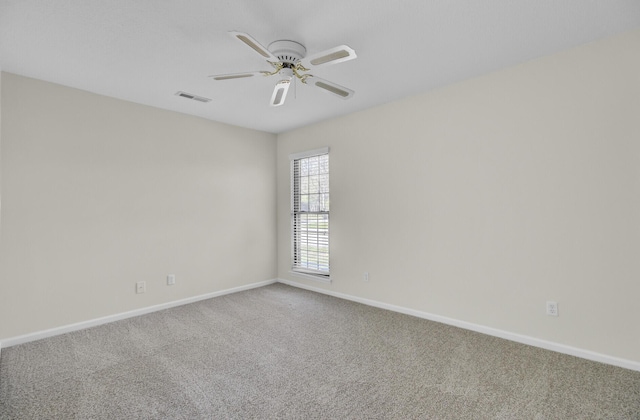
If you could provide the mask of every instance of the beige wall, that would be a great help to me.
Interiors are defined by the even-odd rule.
[[[1,236],[2,224],[2,191],[1,187],[2,183],[2,160],[1,158],[2,154],[2,150],[1,146],[2,142],[2,99],[1,101],[2,95],[2,83],[3,75],[1,67],[0,70],[0,234]],[[2,257],[0,253],[0,264],[1,266]],[[2,318],[0,318],[0,323],[2,323]],[[1,278],[0,281],[1,283]]]
[[[266,280],[276,277],[275,166],[276,136],[126,102],[2,72],[2,153],[1,157],[2,227],[0,242],[0,340],[6,338]],[[147,293],[134,294],[134,282],[146,281]],[[166,274],[176,274],[177,285],[166,286]]]
[[[481,325],[629,360],[640,361],[640,257],[640,54],[640,31],[636,31],[401,101],[282,134],[278,138],[278,276],[283,279]],[[289,153],[330,145],[331,185],[331,253],[332,285],[318,283],[290,275],[289,206]],[[558,300],[561,315],[557,318],[545,316],[545,300]],[[368,284],[362,281],[364,271],[371,273]]]
[[[7,338],[279,277],[313,286],[508,331],[639,362],[640,274],[640,161],[640,63],[640,30],[421,95],[277,136],[277,175],[276,171],[276,136],[125,102],[6,73],[0,76],[0,196],[2,200],[0,235],[0,340]],[[332,226],[332,284],[324,285],[289,274],[289,153],[322,147],[331,146]],[[560,302],[560,318],[545,316],[543,303],[550,298]],[[135,295],[134,282],[147,281],[147,294]],[[177,285],[165,286],[165,275],[177,274]],[[370,272],[370,282],[362,282],[363,271]]]

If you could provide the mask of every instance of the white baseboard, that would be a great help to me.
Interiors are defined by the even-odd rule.
[[[11,338],[0,341],[0,353],[4,348],[87,328],[158,311],[199,301],[268,285],[278,282],[292,286],[384,309],[454,326],[513,341],[594,361],[612,365],[640,372],[640,362],[632,361],[548,341],[485,326],[386,303],[311,286],[284,279],[273,279],[224,290],[121,313],[72,324]]]
[[[623,359],[578,348],[545,340],[472,323],[416,310],[350,295],[303,284],[285,279],[277,279],[278,282],[292,286],[364,304],[437,322],[501,338],[520,343],[582,358],[628,369],[636,371],[640,371],[640,362]]]
[[[41,339],[88,328],[124,319],[142,315],[207,299],[251,289],[277,283],[277,279],[273,279],[237,287],[183,299],[116,314],[90,320],[36,332],[11,338],[5,339],[0,342],[0,349],[9,347]]]

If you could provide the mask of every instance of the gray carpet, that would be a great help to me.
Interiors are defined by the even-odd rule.
[[[282,285],[276,284],[4,349],[0,361],[0,419],[220,419],[277,418],[316,419],[342,418],[365,419],[640,419],[640,372],[609,366]]]

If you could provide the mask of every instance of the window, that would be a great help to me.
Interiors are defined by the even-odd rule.
[[[291,213],[292,219],[292,271],[309,274],[328,279],[329,275],[329,161],[328,148],[324,148],[307,152],[291,155],[292,193]]]

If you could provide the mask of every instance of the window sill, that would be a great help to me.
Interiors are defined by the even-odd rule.
[[[289,271],[289,274],[303,278],[328,284],[332,283],[330,277],[314,275],[312,274],[303,273],[295,271]]]

